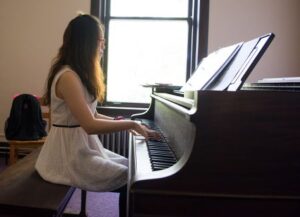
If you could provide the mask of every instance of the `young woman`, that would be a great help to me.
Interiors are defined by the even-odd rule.
[[[70,21],[65,31],[63,39],[63,43],[52,65],[48,78],[44,97],[46,104],[50,105],[51,109],[51,118],[52,126],[36,163],[36,169],[42,178],[50,182],[73,186],[90,191],[113,191],[122,187],[125,192],[124,187],[127,182],[127,159],[108,150],[103,147],[97,135],[98,134],[127,130],[140,134],[146,138],[153,137],[158,137],[157,133],[140,124],[130,120],[115,120],[110,117],[99,114],[96,110],[97,101],[103,102],[105,88],[103,80],[103,74],[100,67],[100,61],[105,47],[104,42],[104,34],[99,22],[96,18],[89,15],[80,15]],[[125,214],[125,201],[126,195],[121,195],[121,217]]]

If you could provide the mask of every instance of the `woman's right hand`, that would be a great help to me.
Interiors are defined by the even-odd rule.
[[[149,128],[144,125],[140,124],[136,122],[135,121],[135,125],[133,129],[133,133],[136,135],[138,134],[143,136],[147,141],[150,137],[151,138],[159,140],[161,137],[159,133],[157,131],[149,129]]]

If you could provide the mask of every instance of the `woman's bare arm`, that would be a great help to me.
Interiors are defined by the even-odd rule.
[[[61,76],[58,81],[56,85],[56,95],[65,101],[74,117],[77,119],[81,127],[89,134],[98,134],[107,133],[125,130],[133,130],[142,135],[146,138],[153,132],[141,125],[133,121],[129,120],[119,120],[119,121],[103,118],[100,119],[95,117],[95,116],[90,109],[86,101],[82,87],[82,83],[75,73],[71,71],[65,71]]]
[[[114,120],[114,118],[106,115],[101,114],[96,111],[95,114],[95,118],[99,119]]]

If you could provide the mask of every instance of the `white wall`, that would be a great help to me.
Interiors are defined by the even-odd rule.
[[[61,43],[63,32],[69,20],[75,16],[77,11],[90,12],[90,0],[1,0],[0,5],[0,97],[0,141],[3,140],[3,131],[4,121],[8,117],[13,94],[26,92],[41,95],[48,72],[51,60],[55,55]],[[247,81],[255,81],[261,78],[268,77],[291,76],[300,76],[300,45],[298,41],[300,37],[299,18],[300,0],[210,0],[209,52],[221,47],[241,41],[246,41],[269,32],[274,32],[276,36],[272,44],[257,65]]]
[[[300,0],[210,0],[210,13],[209,36],[209,53],[219,48],[242,41],[247,41],[269,32],[273,32],[275,37],[272,43],[247,80],[247,82],[253,82],[266,77],[300,76],[300,30],[299,26],[300,16]]]
[[[8,117],[13,95],[17,93],[30,93],[40,95],[42,94],[46,77],[47,76],[50,64],[58,49],[61,44],[63,32],[66,26],[71,19],[76,16],[78,11],[89,13],[90,9],[90,0],[28,0],[24,1],[16,0],[1,0],[0,5],[0,84],[0,141],[4,140],[3,132],[5,119]]]

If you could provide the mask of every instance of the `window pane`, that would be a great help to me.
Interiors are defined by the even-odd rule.
[[[146,17],[188,17],[188,0],[125,0],[111,0],[111,16],[117,16]]]
[[[188,25],[186,21],[156,21],[126,20],[111,20],[110,25],[108,52],[107,101],[144,103],[149,101],[150,89],[141,87],[141,84],[148,83],[171,83],[177,85],[182,85],[185,83],[186,69]]]

